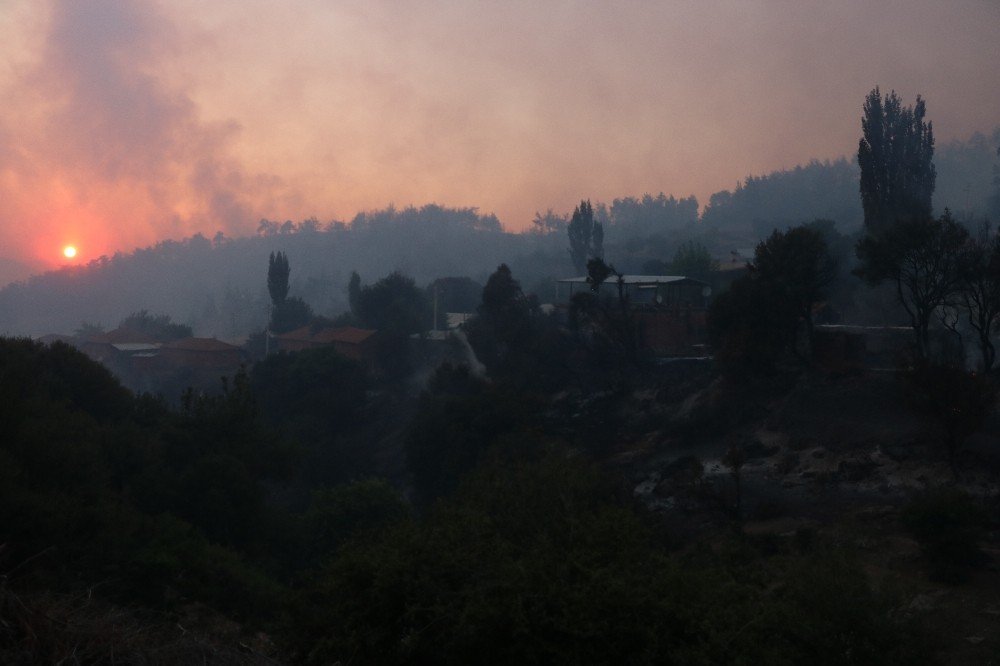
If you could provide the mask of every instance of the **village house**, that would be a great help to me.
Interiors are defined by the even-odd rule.
[[[289,332],[277,334],[269,334],[268,343],[268,353],[279,352],[291,352],[330,346],[344,357],[357,361],[367,368],[374,369],[376,353],[377,331],[352,327],[330,327],[316,328],[311,325],[307,325]]]
[[[206,371],[223,371],[239,367],[247,362],[246,352],[240,347],[212,338],[189,337],[162,343],[156,356],[159,366],[164,369],[181,367],[194,368]]]
[[[707,282],[684,276],[646,275],[623,275],[620,279],[621,286],[636,326],[637,343],[640,349],[658,356],[682,356],[703,355],[706,341],[706,315],[711,289]],[[560,308],[566,308],[574,293],[592,290],[587,277],[557,279],[557,300]],[[619,279],[613,276],[599,286],[598,295],[618,297]]]
[[[248,363],[248,358],[243,348],[212,338],[187,337],[168,341],[158,340],[146,333],[122,327],[81,338],[62,336],[45,336],[42,341],[61,339],[74,346],[109,369],[126,387],[139,392],[145,391],[163,394],[170,397],[189,386],[199,391],[212,392],[219,390],[222,376],[232,376]]]

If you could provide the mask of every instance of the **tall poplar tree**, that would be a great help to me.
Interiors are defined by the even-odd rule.
[[[924,102],[919,95],[913,107],[904,107],[894,90],[884,97],[877,86],[866,97],[862,122],[863,135],[859,143],[858,160],[861,172],[860,189],[866,229],[870,233],[881,233],[897,221],[930,218],[932,211],[932,198],[936,180],[936,171],[932,162],[934,147],[933,124],[924,120],[926,111]]]
[[[936,172],[932,162],[934,143],[932,124],[924,121],[926,105],[918,95],[915,107],[903,107],[894,90],[884,100],[877,86],[866,97],[858,157],[861,172],[860,187],[866,233],[855,248],[860,262],[855,272],[872,286],[887,281],[895,284],[897,298],[909,317],[914,333],[914,352],[918,360],[927,360],[931,351],[929,330],[935,314],[960,292],[962,281],[962,251],[968,240],[968,232],[952,218],[948,209],[939,220],[932,216],[932,201]]]
[[[993,176],[994,191],[989,200],[990,214],[995,218],[1000,218],[1000,161],[993,167],[994,178]],[[996,150],[998,158],[1000,158],[1000,145]]]
[[[278,253],[272,252],[269,257],[269,261],[267,281],[268,290],[273,304],[276,307],[282,303],[288,295],[289,287],[290,266],[287,257],[284,253],[279,251]]]
[[[592,204],[588,201],[581,201],[579,206],[575,208],[570,223],[567,228],[570,245],[569,251],[577,274],[585,274],[587,270],[587,261],[593,258],[603,258],[603,225],[594,219],[594,213]]]

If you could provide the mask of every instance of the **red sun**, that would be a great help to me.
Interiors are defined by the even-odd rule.
[[[72,259],[76,257],[77,253],[77,247],[70,245],[68,245],[63,248],[62,252],[63,256],[67,259]]]

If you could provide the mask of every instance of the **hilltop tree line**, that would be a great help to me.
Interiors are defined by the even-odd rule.
[[[21,334],[66,333],[86,321],[106,327],[134,312],[153,309],[191,327],[198,334],[231,339],[263,327],[269,319],[271,302],[259,279],[259,267],[272,251],[295,258],[296,269],[289,288],[315,312],[333,316],[348,309],[343,287],[353,270],[378,277],[398,270],[424,285],[442,276],[462,276],[483,284],[492,268],[506,262],[531,292],[548,301],[553,278],[586,273],[567,253],[566,233],[573,211],[539,213],[532,227],[541,233],[505,233],[496,217],[472,208],[421,207],[362,212],[349,222],[307,219],[300,222],[260,220],[257,238],[197,235],[182,241],[164,241],[150,248],[99,258],[84,266],[41,275],[0,290],[0,331]],[[864,217],[858,194],[859,165],[844,160],[826,163],[814,162],[791,170],[747,177],[733,189],[713,194],[699,217],[699,202],[692,197],[678,198],[661,194],[618,198],[609,203],[592,202],[593,221],[601,225],[603,254],[625,273],[640,273],[648,262],[668,262],[683,244],[695,242],[707,248],[712,257],[725,262],[733,250],[751,248],[772,231],[818,219],[834,220],[840,233],[850,235],[861,229]],[[1000,186],[994,182],[1000,130],[937,148],[937,202],[968,227],[978,214],[1000,215]]]

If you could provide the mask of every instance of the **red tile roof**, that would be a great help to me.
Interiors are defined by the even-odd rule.
[[[369,329],[362,329],[353,327],[325,328],[314,331],[310,325],[285,333],[273,336],[279,339],[293,341],[302,341],[323,344],[341,343],[352,344],[361,344],[373,336],[377,332]]]

